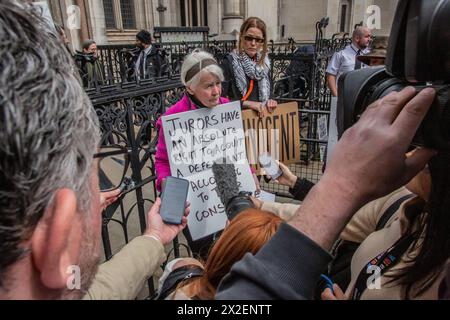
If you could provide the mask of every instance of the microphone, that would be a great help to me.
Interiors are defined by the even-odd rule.
[[[220,163],[216,162],[211,166],[216,183],[216,191],[223,204],[224,204],[227,216],[230,221],[241,212],[250,208],[254,208],[254,205],[250,198],[251,192],[239,191],[236,172],[234,164],[228,163],[224,158]]]

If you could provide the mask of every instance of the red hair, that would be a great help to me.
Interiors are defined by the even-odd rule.
[[[229,273],[232,266],[243,258],[246,253],[256,254],[265,243],[274,235],[282,221],[281,218],[272,213],[255,209],[248,209],[237,216],[224,231],[212,248],[205,264],[204,275],[189,282],[191,284],[187,290],[188,295],[192,297],[195,296],[200,299],[205,300],[214,299],[217,287],[224,276]],[[187,285],[186,281],[181,286]]]

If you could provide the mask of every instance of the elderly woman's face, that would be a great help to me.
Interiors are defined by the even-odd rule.
[[[201,75],[199,83],[196,87],[188,87],[187,90],[191,94],[205,106],[209,108],[216,107],[219,103],[219,99],[221,95],[222,90],[221,86],[221,82],[219,78],[213,74],[208,72],[206,72]]]
[[[263,32],[259,29],[255,27],[251,27],[253,28],[250,28],[242,35],[243,39],[243,48],[245,52],[249,57],[253,58],[262,48],[265,40],[263,34]]]

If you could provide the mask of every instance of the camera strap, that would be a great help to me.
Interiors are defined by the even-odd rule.
[[[394,245],[382,253],[373,258],[361,271],[356,281],[355,286],[353,293],[352,300],[360,300],[361,296],[367,288],[369,278],[374,276],[380,277],[384,274],[391,268],[397,264],[402,256],[407,250],[416,238],[418,233],[416,232],[409,235],[401,237]],[[378,267],[380,271],[378,273],[373,271],[374,266]]]

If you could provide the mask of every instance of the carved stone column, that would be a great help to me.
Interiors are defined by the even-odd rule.
[[[241,0],[222,0],[223,8],[223,17],[222,19],[223,33],[237,35],[239,31],[244,19],[243,14],[241,11]]]

